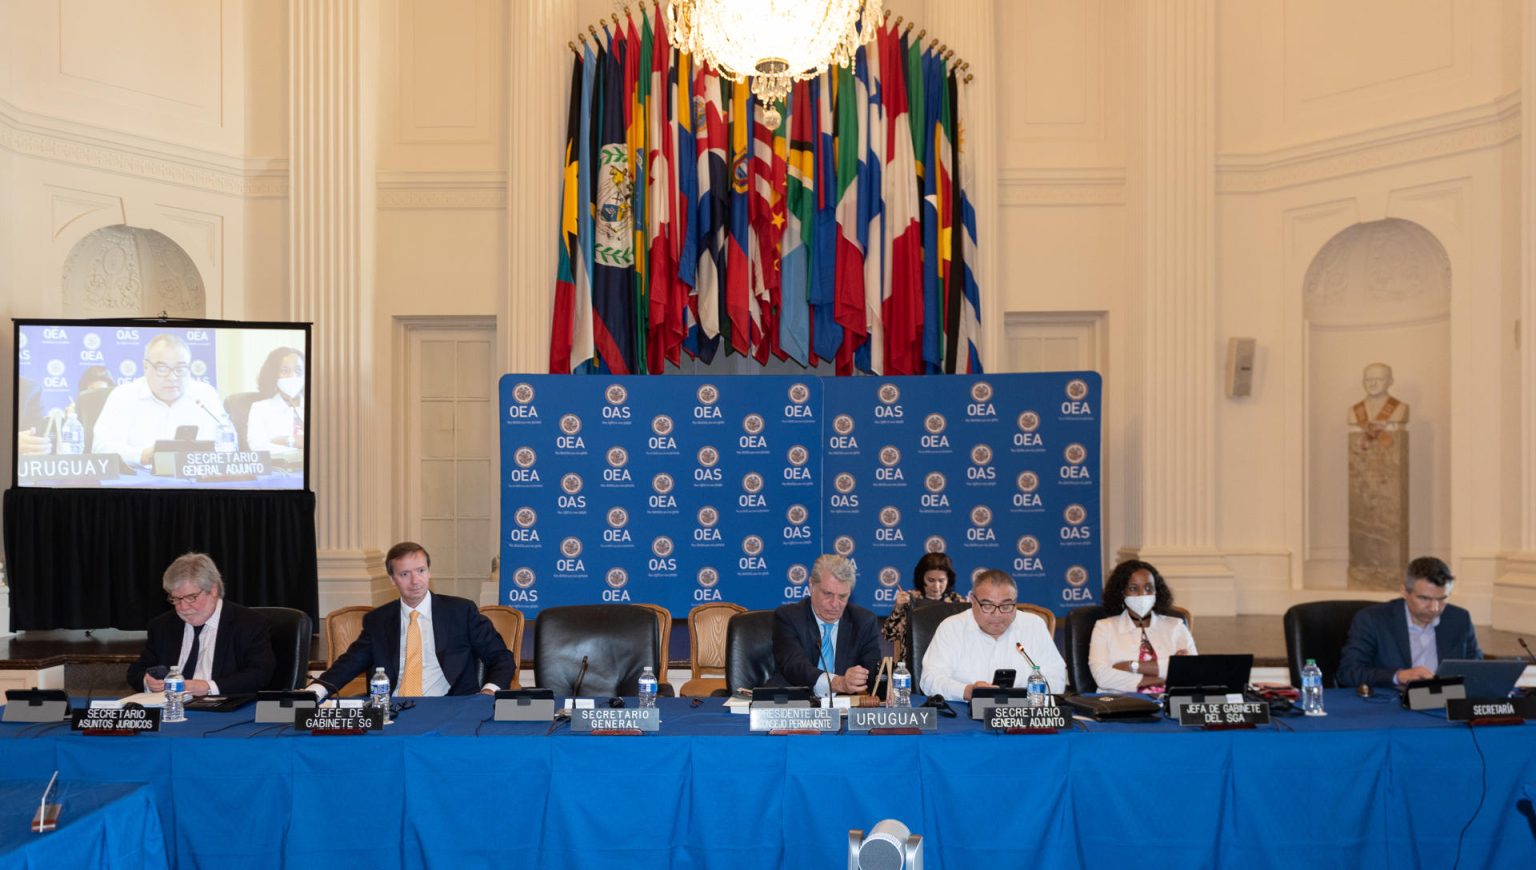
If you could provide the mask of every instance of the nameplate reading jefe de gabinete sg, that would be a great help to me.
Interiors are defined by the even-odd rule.
[[[300,709],[295,712],[295,729],[309,731],[315,735],[353,735],[383,728],[383,710],[361,707],[340,707],[317,709]]]

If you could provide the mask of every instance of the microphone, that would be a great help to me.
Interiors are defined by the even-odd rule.
[[[1020,641],[1016,646],[1017,651],[1024,657],[1032,669],[1038,669],[1038,666],[1032,658],[1028,654],[1023,644]]]
[[[936,708],[941,716],[948,718],[955,718],[958,714],[949,704],[943,695],[933,695],[928,697],[923,706],[929,708]]]
[[[194,399],[194,403],[201,409],[205,411],[214,421],[216,425],[221,425],[224,423],[224,419],[215,414],[199,399]]]
[[[1536,664],[1536,653],[1533,653],[1530,646],[1526,642],[1523,637],[1517,637],[1517,641],[1533,664]]]
[[[580,670],[576,679],[573,684],[572,695],[573,698],[579,697],[582,685],[589,666],[589,657],[584,655],[582,659]]]

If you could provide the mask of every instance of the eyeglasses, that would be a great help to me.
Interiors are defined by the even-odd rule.
[[[167,596],[167,601],[174,607],[178,607],[184,604],[189,604],[195,601],[204,594],[208,590],[199,590],[196,592],[182,596]]]
[[[1010,601],[999,603],[994,603],[987,601],[977,601],[976,605],[982,613],[988,614],[999,613],[1012,613],[1016,608],[1016,602]]]
[[[190,372],[190,366],[187,364],[179,364],[173,367],[163,363],[151,363],[145,360],[146,369],[154,372],[157,376],[166,377],[173,374],[179,378],[184,378],[188,376]]]

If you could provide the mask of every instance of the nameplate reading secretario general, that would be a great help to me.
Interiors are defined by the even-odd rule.
[[[643,732],[658,732],[660,728],[659,708],[577,708],[572,710],[571,731],[576,732],[639,730]]]
[[[841,710],[817,707],[803,708],[754,707],[749,711],[751,732],[780,731],[793,731],[838,732],[841,727]]]
[[[989,710],[987,718],[987,728],[1012,733],[1051,733],[1069,727],[1070,720],[1063,707],[1053,704],[1048,706],[1028,706],[1006,705],[993,707]]]
[[[339,707],[318,709],[304,709],[294,712],[295,729],[309,731],[316,735],[354,735],[382,729],[384,724],[382,710],[359,707]]]
[[[125,736],[145,732],[156,732],[160,731],[162,711],[158,708],[91,708],[74,711],[71,715],[71,730],[87,734],[111,736]]]
[[[1250,727],[1267,724],[1271,721],[1270,709],[1267,703],[1257,702],[1223,702],[1219,703],[1193,703],[1184,705],[1179,712],[1180,726],[1229,728],[1240,727]]]
[[[924,731],[937,731],[937,710],[933,708],[876,708],[850,708],[848,712],[848,728],[850,732],[864,732],[880,729],[914,729]]]
[[[1446,703],[1447,717],[1448,721],[1470,722],[1475,721],[1506,721],[1512,725],[1517,720],[1536,719],[1536,698],[1528,697],[1512,698],[1478,699],[1449,699]]]

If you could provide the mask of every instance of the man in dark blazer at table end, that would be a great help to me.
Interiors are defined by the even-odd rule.
[[[164,573],[161,582],[173,609],[150,620],[144,650],[128,670],[127,681],[134,691],[163,692],[166,672],[170,666],[180,666],[187,692],[193,696],[251,694],[266,688],[276,666],[268,622],[263,616],[224,598],[224,585],[218,568],[209,555],[190,552],[174,560]]]
[[[828,554],[820,556],[811,567],[808,599],[781,606],[775,610],[773,645],[775,669],[769,684],[811,686],[818,696],[867,693],[872,675],[878,670],[881,658],[879,620],[871,611],[848,602],[857,579],[853,563],[840,555]]]
[[[309,688],[322,697],[338,690],[359,675],[371,676],[376,668],[384,667],[394,694],[402,696],[470,695],[478,691],[489,693],[511,685],[518,667],[498,632],[472,600],[430,592],[430,557],[425,548],[414,542],[401,542],[390,549],[385,560],[385,568],[401,597],[364,615],[361,634]],[[477,677],[476,661],[484,663],[484,682]]]
[[[1468,611],[1447,603],[1455,579],[1444,562],[1431,556],[1413,559],[1405,570],[1403,597],[1362,609],[1354,616],[1336,676],[1339,687],[1369,686],[1384,688],[1401,687],[1411,681],[1432,678],[1443,660],[1483,658]]]

